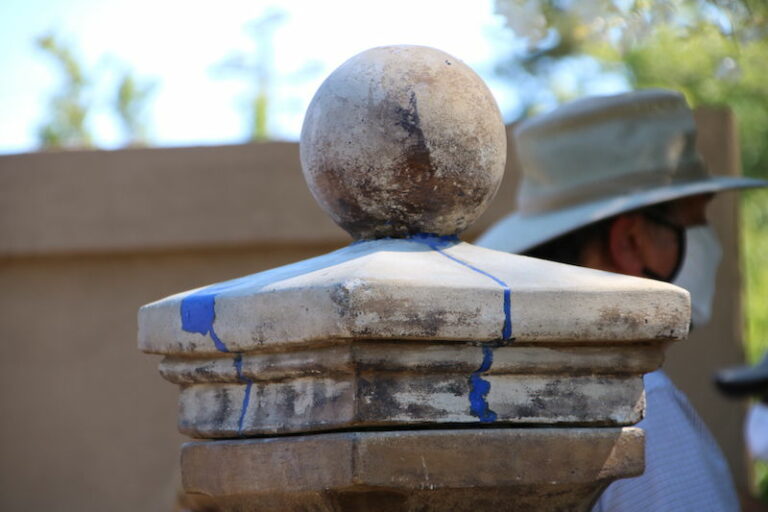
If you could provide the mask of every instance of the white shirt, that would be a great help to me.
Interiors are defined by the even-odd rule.
[[[645,375],[646,407],[645,418],[636,425],[646,430],[645,473],[638,477],[618,480],[610,484],[593,508],[593,512],[669,512],[673,511],[718,512],[739,511],[740,506],[728,466],[720,450],[711,434],[682,392],[678,390],[662,371],[660,370]]]
[[[764,403],[756,403],[751,406],[748,412],[745,427],[745,436],[749,452],[752,457],[764,461],[768,461],[768,404]]]

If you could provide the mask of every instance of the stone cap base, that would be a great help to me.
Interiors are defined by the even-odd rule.
[[[456,424],[472,424],[601,427],[631,426],[641,420],[645,404],[642,374],[660,367],[666,343],[618,343],[595,347],[512,343],[496,347],[451,341],[353,341],[298,351],[222,355],[215,358],[167,357],[161,365],[162,376],[181,386],[179,421],[180,432],[195,438],[238,438],[346,430],[426,428]]]
[[[349,511],[464,510],[588,510],[603,488],[612,480],[640,475],[644,468],[644,432],[636,427],[619,428],[572,428],[431,430],[333,433],[304,436],[224,441],[191,442],[184,445],[182,455],[183,482],[187,492],[208,495],[224,510],[282,511],[317,510]]]

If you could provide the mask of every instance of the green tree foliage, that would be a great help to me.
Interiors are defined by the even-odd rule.
[[[249,128],[249,141],[263,141],[273,136],[273,128],[270,124],[272,109],[279,108],[284,112],[292,108],[281,101],[279,96],[273,93],[283,84],[298,84],[305,80],[315,77],[322,69],[322,65],[316,61],[305,62],[298,69],[284,73],[278,73],[274,66],[275,52],[274,39],[275,33],[282,24],[288,20],[288,13],[278,8],[269,8],[259,17],[247,24],[246,28],[251,38],[251,47],[247,50],[234,52],[213,67],[215,72],[237,76],[247,82],[248,90],[245,111]],[[287,95],[283,92],[283,101]]]
[[[135,146],[145,145],[147,141],[146,116],[148,103],[151,99],[156,89],[156,82],[144,82],[137,78],[131,70],[123,72],[119,81],[114,101],[115,113],[122,128],[128,145]]]
[[[276,9],[270,9],[260,17],[250,23],[248,27],[253,43],[253,49],[248,52],[238,52],[231,55],[218,65],[218,70],[246,77],[252,89],[248,102],[249,139],[253,141],[262,141],[270,138],[268,118],[271,90],[274,78],[274,48],[272,43],[274,32],[286,19],[286,15],[284,11]]]
[[[652,38],[642,46],[630,49],[622,55],[616,52],[614,58],[627,67],[632,84],[636,87],[668,87],[684,92],[690,104],[730,107],[736,115],[740,130],[744,174],[768,178],[768,77],[768,38],[753,39],[742,43],[712,25],[702,24],[696,28],[663,26],[655,30]]]
[[[703,105],[728,106],[737,114],[742,141],[744,173],[748,175],[768,177],[768,84],[768,2],[756,0],[496,0],[496,11],[504,16],[515,33],[527,41],[527,47],[502,69],[513,75],[525,73],[551,84],[551,77],[563,62],[586,56],[597,61],[603,70],[622,73],[633,87],[665,87],[681,90],[693,106]],[[568,100],[568,95],[555,90],[554,97]],[[535,110],[535,101],[528,100],[528,110]],[[583,94],[584,90],[573,90],[572,95]]]
[[[53,59],[63,77],[63,82],[60,88],[51,98],[48,111],[48,118],[39,129],[38,135],[42,147],[47,149],[58,148],[86,148],[92,146],[92,137],[88,130],[86,122],[92,105],[89,95],[90,84],[84,73],[81,63],[77,60],[69,47],[57,39],[52,35],[48,34],[36,39],[36,46]]]
[[[126,145],[144,145],[147,141],[146,116],[148,104],[154,93],[157,84],[140,79],[124,66],[116,83],[112,79],[116,73],[116,68],[112,65],[109,73],[98,73],[94,70],[87,70],[68,44],[52,34],[46,34],[36,40],[37,47],[54,60],[61,77],[61,85],[53,94],[50,100],[46,119],[38,130],[39,143],[43,149],[77,149],[93,147],[93,136],[87,122],[103,105],[97,101],[100,92],[105,89],[107,110],[121,127],[124,134]],[[102,90],[96,88],[102,85]]]
[[[768,292],[768,271],[764,268],[768,259],[768,190],[757,190],[751,192],[742,203],[743,246],[743,255],[746,273],[749,277],[745,284],[746,299],[745,304],[745,313],[748,320],[746,324],[746,332],[747,338],[754,341],[748,348],[748,356],[751,361],[757,362],[768,348]]]

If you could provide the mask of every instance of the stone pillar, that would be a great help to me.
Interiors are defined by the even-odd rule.
[[[667,284],[542,261],[471,246],[456,236],[483,211],[501,181],[504,165],[506,137],[497,106],[483,82],[462,62],[435,49],[403,46],[371,49],[347,61],[323,83],[309,107],[302,134],[301,155],[304,172],[315,199],[356,241],[341,250],[265,272],[175,295],[143,307],[139,314],[140,349],[165,356],[159,370],[166,379],[181,386],[179,429],[195,439],[182,448],[182,472],[185,491],[206,495],[224,511],[406,511],[587,510],[608,482],[643,472],[643,431],[631,426],[643,416],[642,374],[660,367],[666,343],[686,336],[689,312],[687,293]]]

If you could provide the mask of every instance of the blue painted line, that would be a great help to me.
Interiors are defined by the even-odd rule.
[[[226,353],[232,353],[216,333],[214,327],[215,317],[215,301],[217,294],[242,284],[241,279],[210,286],[183,298],[180,307],[180,312],[183,331],[210,336],[217,350]],[[249,405],[253,380],[243,375],[242,370],[242,352],[234,352],[233,364],[236,371],[238,381],[246,384],[238,423],[238,435],[242,435],[244,421]]]
[[[242,433],[243,424],[249,405],[253,380],[242,375],[242,352],[231,352],[223,340],[217,335],[214,325],[216,317],[215,308],[216,296],[222,292],[255,283],[257,275],[238,279],[206,287],[183,298],[180,305],[180,311],[182,330],[210,337],[218,351],[235,355],[233,363],[237,373],[237,380],[246,384],[238,425],[238,434]],[[451,260],[489,278],[501,286],[504,291],[503,307],[505,319],[502,329],[501,338],[506,341],[512,338],[511,308],[511,293],[508,285],[500,279],[443,251],[459,242],[458,236],[442,236],[427,234],[416,234],[408,239],[427,246]],[[470,375],[470,411],[483,422],[493,422],[496,418],[496,413],[490,410],[486,397],[490,391],[490,383],[482,378],[482,374],[490,369],[493,361],[493,352],[489,346],[483,346],[483,362],[480,368]],[[283,269],[272,269],[275,275]]]
[[[472,373],[469,379],[470,389],[469,397],[470,403],[470,411],[472,415],[477,417],[481,422],[488,423],[497,420],[497,414],[491,410],[487,401],[487,397],[491,388],[490,382],[482,378],[482,374],[490,369],[493,362],[493,350],[487,345],[482,347],[483,351],[483,360],[481,366],[476,371]]]
[[[444,249],[454,245],[460,241],[457,236],[440,236],[425,234],[418,234],[411,237],[411,239],[424,244],[451,260],[491,279],[503,288],[503,309],[505,318],[501,334],[501,340],[508,340],[512,338],[511,308],[511,291],[507,283],[493,275],[445,252]],[[469,376],[469,389],[470,413],[484,423],[494,422],[497,418],[497,414],[491,410],[487,400],[491,387],[490,382],[482,378],[482,374],[489,370],[493,362],[493,349],[486,345],[482,347],[483,353],[483,360],[481,366]]]
[[[240,416],[238,422],[238,435],[242,435],[243,425],[246,413],[249,405],[251,390],[253,382],[252,378],[245,377],[242,372],[242,354],[238,353],[235,357],[234,364],[237,374],[238,380],[246,383],[245,391],[241,408]]]
[[[503,305],[505,317],[504,325],[502,331],[502,340],[510,340],[512,337],[511,308],[511,291],[509,287],[505,285],[505,287],[503,291],[504,295],[504,301]]]
[[[511,307],[511,292],[509,287],[504,281],[493,275],[445,252],[444,249],[454,245],[459,242],[458,236],[441,236],[425,234],[412,235],[410,239],[424,244],[451,260],[489,278],[498,284],[503,288],[503,309],[505,318],[501,335],[501,340],[510,340],[512,336]]]

